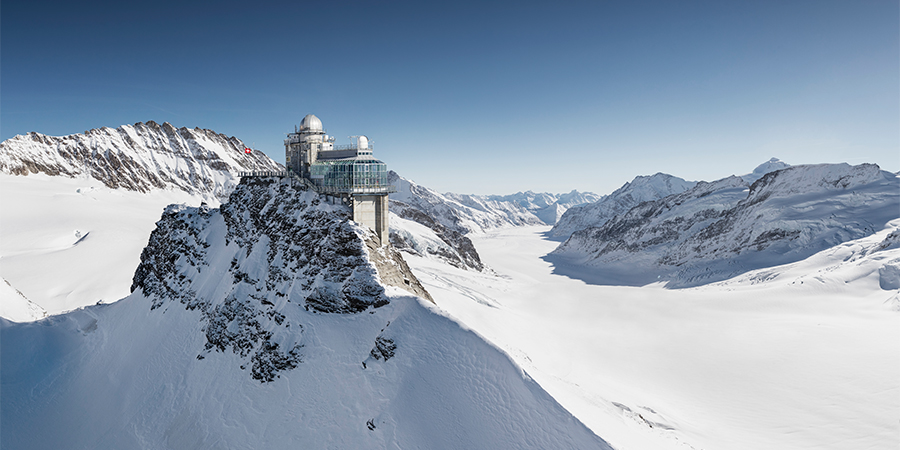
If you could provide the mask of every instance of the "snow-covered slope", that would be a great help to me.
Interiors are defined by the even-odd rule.
[[[40,174],[21,176],[0,174],[0,198],[2,205],[0,212],[0,275],[6,282],[0,282],[0,316],[16,321],[34,320],[46,314],[55,314],[99,302],[114,302],[128,295],[134,270],[139,265],[139,256],[164,208],[171,203],[182,203],[199,206],[204,200],[217,207],[218,198],[191,194],[177,190],[156,190],[150,193],[108,188],[97,180]],[[39,308],[23,308],[28,302]],[[8,283],[12,289],[1,289]]]
[[[727,279],[750,270],[798,261],[818,252],[850,240],[862,238],[882,229],[887,222],[900,216],[900,178],[873,165],[823,164],[796,166],[768,173],[748,187],[741,177],[730,177],[711,183],[701,182],[690,190],[658,200],[645,202],[599,226],[576,232],[549,257],[561,273],[568,273],[605,284],[641,285],[664,280],[668,287],[686,287]]]
[[[172,207],[162,216],[134,276],[134,294],[117,303],[92,307],[21,325],[0,319],[1,447],[6,448],[359,448],[484,449],[611,448],[550,397],[502,352],[446,317],[433,306],[386,282],[415,291],[417,284],[395,251],[370,247],[374,235],[347,220],[347,210],[321,202],[315,194],[295,190],[288,182],[260,179],[241,184],[221,209]]]
[[[667,174],[658,173],[651,176],[638,176],[632,181],[627,183],[617,190],[593,203],[569,208],[559,219],[551,231],[551,236],[558,238],[566,238],[576,231],[591,227],[598,227],[616,215],[622,214],[643,201],[654,200],[676,193],[682,192],[692,187],[697,183],[684,180]]]
[[[113,302],[126,296],[141,252],[163,208],[172,203],[218,206],[222,195],[231,191],[238,180],[237,173],[243,170],[277,170],[280,166],[260,152],[245,153],[242,141],[207,130],[175,128],[171,125],[148,122],[116,128],[102,128],[71,136],[51,137],[36,133],[16,137],[0,143],[0,194],[2,198],[0,260],[0,316],[17,321],[31,320],[99,302]]]
[[[663,450],[708,449],[755,450],[765,448],[788,450],[896,449],[897,441],[897,413],[900,407],[900,328],[897,324],[900,305],[900,219],[895,219],[876,234],[839,244],[796,263],[751,271],[735,278],[690,289],[664,289],[658,284],[641,287],[597,285],[557,274],[541,257],[559,244],[545,237],[549,227],[518,227],[472,236],[483,258],[501,277],[466,271],[412,256],[405,258],[424,285],[444,309],[504,349],[572,413],[619,450]]]
[[[237,171],[280,171],[280,166],[261,152],[244,153],[245,145],[240,140],[205,129],[176,128],[167,122],[160,125],[152,121],[130,125],[124,125],[114,129],[106,127],[89,130],[84,133],[58,137],[48,136],[35,132],[16,136],[0,143],[0,173],[19,175],[42,173],[53,176],[75,177],[85,174],[109,187],[145,192],[157,189],[172,189],[195,193],[226,196],[237,182]]]

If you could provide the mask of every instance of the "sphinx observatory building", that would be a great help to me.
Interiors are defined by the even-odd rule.
[[[355,142],[348,145],[334,145],[335,138],[326,134],[320,119],[309,113],[285,140],[285,164],[290,175],[304,180],[308,185],[334,202],[340,202],[351,207],[353,220],[374,230],[382,246],[388,243],[389,222],[388,215],[388,194],[396,190],[388,183],[387,165],[373,157],[373,149],[366,136],[351,136]]]

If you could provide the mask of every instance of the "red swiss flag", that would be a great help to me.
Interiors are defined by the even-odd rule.
[[[249,148],[245,148],[245,153],[249,154],[253,151]]]

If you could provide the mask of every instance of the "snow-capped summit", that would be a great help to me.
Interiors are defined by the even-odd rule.
[[[114,128],[105,127],[67,136],[55,137],[34,132],[16,136],[0,143],[0,173],[19,175],[42,173],[53,176],[77,177],[82,176],[98,180],[108,187],[143,192],[159,189],[174,189],[194,193],[224,196],[236,185],[238,171],[281,171],[281,166],[259,151],[245,152],[246,146],[240,139],[223,135],[207,129],[176,128],[167,122],[160,125],[152,121]]]
[[[600,227],[608,220],[617,215],[625,212],[642,202],[660,199],[669,195],[680,193],[694,186],[696,182],[687,181],[667,174],[658,173],[651,176],[638,176],[632,182],[627,183],[617,190],[593,203],[575,208],[569,213],[562,216],[551,231],[551,236],[558,238],[568,238],[574,232],[591,227]],[[768,173],[791,166],[773,157],[768,161],[758,166],[749,174],[740,177],[749,185]]]
[[[751,184],[766,174],[778,170],[790,167],[790,165],[774,157],[769,160],[759,165],[749,174],[741,176],[746,182]]]
[[[682,192],[692,187],[697,183],[663,173],[657,173],[651,176],[638,176],[615,191],[593,203],[574,207],[565,212],[550,232],[551,236],[564,239],[576,231],[590,227],[596,227],[601,226],[614,216],[625,212],[643,201],[654,200],[673,194]]]
[[[874,165],[821,164],[794,166],[768,173],[749,186],[741,177],[730,177],[710,183],[702,182],[684,193],[671,195],[659,200],[645,202],[597,227],[592,227],[576,232],[549,257],[559,263],[561,273],[571,263],[582,264],[591,268],[593,280],[602,284],[628,284],[641,285],[662,280],[670,287],[688,287],[726,279],[750,270],[798,261],[815,253],[853,239],[858,239],[882,230],[886,223],[900,216],[900,178]]]
[[[375,244],[375,234],[349,221],[348,207],[327,203],[285,179],[245,178],[222,208],[173,206],[165,211],[143,254],[130,296],[113,304],[92,306],[37,322],[19,324],[0,319],[2,401],[0,405],[0,448],[425,448],[610,449],[609,445],[572,416],[501,351],[415,295],[427,295],[395,250]]]
[[[881,170],[877,164],[862,164],[854,166],[844,163],[839,164],[824,164],[797,166],[802,167],[795,170],[769,172],[752,184],[747,201],[758,202],[767,198],[786,197],[820,192],[852,190],[862,186],[890,178],[891,174]]]

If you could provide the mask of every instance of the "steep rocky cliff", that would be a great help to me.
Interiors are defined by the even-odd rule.
[[[281,166],[257,150],[246,154],[245,145],[240,139],[223,135],[207,129],[177,128],[167,122],[162,125],[149,121],[112,128],[105,127],[67,136],[55,137],[34,132],[16,136],[0,143],[0,172],[15,175],[42,173],[53,176],[77,177],[82,176],[97,179],[109,187],[145,192],[155,189],[177,189],[192,193],[208,193],[225,197],[237,182],[237,171],[279,171]]]
[[[430,300],[429,296],[395,250],[388,246],[379,248],[372,232],[352,223],[346,206],[327,204],[314,192],[288,179],[246,177],[221,208],[173,206],[165,211],[141,256],[141,262],[135,273],[132,290],[139,290],[152,301],[152,308],[166,307],[175,302],[190,310],[200,310],[205,317],[207,342],[205,351],[231,351],[249,359],[254,378],[270,382],[278,371],[293,368],[299,360],[300,342],[279,340],[281,335],[301,336],[290,329],[292,324],[280,311],[289,306],[324,313],[357,313],[389,303],[382,286],[389,283]],[[210,271],[217,281],[210,285]]]

